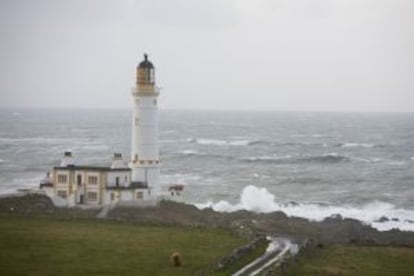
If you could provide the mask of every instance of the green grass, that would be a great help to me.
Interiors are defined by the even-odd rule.
[[[215,259],[227,255],[235,248],[249,242],[225,230],[142,225],[91,220],[75,220],[71,221],[44,219],[28,219],[17,217],[0,217],[0,275],[124,275],[192,275],[197,271],[209,266]],[[171,252],[180,251],[184,265],[180,267],[173,267],[170,258]]]
[[[364,246],[342,245],[333,245],[320,249],[315,249],[301,255],[297,264],[289,268],[287,275],[371,275],[379,276],[384,275],[388,276],[395,275],[414,275],[414,249],[397,247],[378,247]]]

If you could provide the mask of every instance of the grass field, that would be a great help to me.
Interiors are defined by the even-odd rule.
[[[345,245],[333,245],[320,249],[316,249],[305,253],[299,258],[299,262],[289,268],[287,275],[359,275],[386,276],[399,275],[403,276],[414,275],[414,249],[389,247],[373,247]]]
[[[191,275],[213,263],[216,258],[229,254],[234,248],[246,244],[247,241],[225,230],[141,225],[91,220],[78,220],[72,221],[41,219],[28,219],[16,217],[0,217],[0,275],[138,275]],[[175,251],[181,252],[184,266],[178,267],[173,267],[169,256]]]

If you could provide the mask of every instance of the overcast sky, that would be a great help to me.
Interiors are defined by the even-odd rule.
[[[239,109],[282,110],[361,111],[414,111],[414,1],[409,0],[171,0],[61,0],[0,0],[0,107],[33,107],[128,108],[132,106],[131,88],[135,80],[135,67],[146,51],[156,68],[157,83],[163,88],[160,98],[161,107],[165,109]]]

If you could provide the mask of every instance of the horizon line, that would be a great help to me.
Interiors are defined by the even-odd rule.
[[[371,114],[379,113],[384,114],[409,114],[414,113],[414,111],[398,111],[388,110],[384,111],[369,110],[365,111],[357,110],[336,110],[310,109],[306,110],[288,109],[271,109],[267,108],[261,109],[228,108],[227,109],[221,108],[213,109],[215,108],[160,108],[159,111],[178,111],[201,112],[281,112],[281,113],[285,112],[300,113],[298,112],[309,113],[358,113],[362,114],[366,113]],[[59,111],[82,110],[95,110],[122,111],[126,111],[131,109],[127,107],[63,107],[21,106],[0,106],[0,110],[12,110],[14,109],[19,111],[24,110],[48,110]]]

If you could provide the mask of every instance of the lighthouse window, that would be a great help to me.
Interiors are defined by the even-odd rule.
[[[135,125],[139,125],[140,123],[140,119],[139,118],[135,118]]]
[[[98,182],[98,177],[96,176],[88,176],[88,184],[97,184]]]
[[[87,195],[88,200],[91,201],[96,201],[97,199],[97,193],[95,192],[88,192]]]
[[[58,183],[66,183],[67,181],[67,175],[58,175]]]

